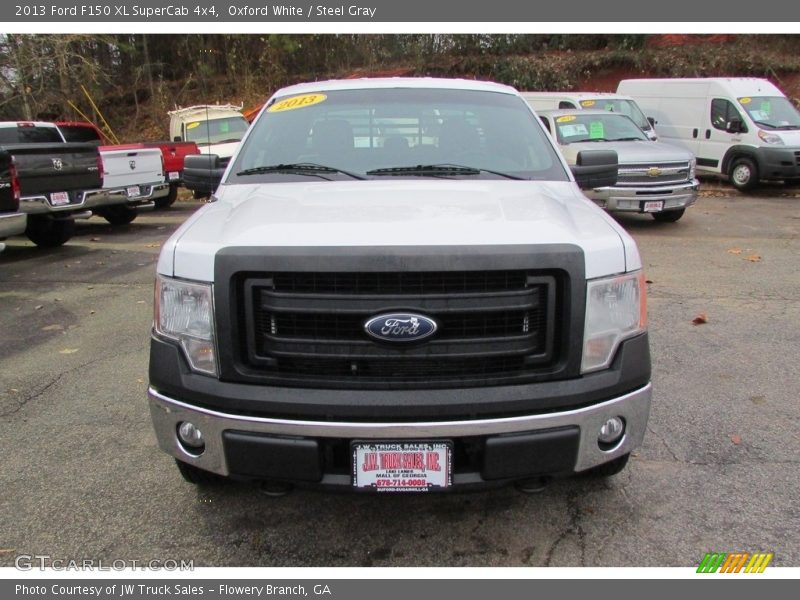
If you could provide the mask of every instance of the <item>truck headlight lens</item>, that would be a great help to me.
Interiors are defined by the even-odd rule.
[[[202,373],[217,376],[217,371],[214,332],[212,285],[208,284],[183,281],[158,275],[156,280],[154,326],[156,333],[161,336],[179,342],[192,369]]]
[[[643,272],[638,272],[606,278],[592,280],[587,283],[587,295],[582,363],[582,372],[584,373],[606,368],[610,364],[621,341],[644,331],[646,327],[646,293]]]
[[[769,133],[765,131],[758,129],[758,136],[761,140],[767,144],[776,145],[783,145],[784,143],[782,138],[778,135],[773,133]]]
[[[695,157],[694,157],[690,160],[689,165],[689,179],[692,180],[695,178],[696,174],[696,169],[697,161]]]

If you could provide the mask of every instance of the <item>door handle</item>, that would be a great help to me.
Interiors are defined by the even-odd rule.
[[[696,128],[694,129],[693,130],[692,137],[696,139],[698,136],[699,132],[697,128]]]
[[[711,135],[711,130],[709,129],[707,129],[705,133],[705,139],[710,139]]]

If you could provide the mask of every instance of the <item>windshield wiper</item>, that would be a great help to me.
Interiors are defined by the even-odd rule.
[[[304,175],[317,176],[321,173],[340,173],[348,176],[354,179],[363,180],[366,178],[356,173],[337,168],[313,163],[295,163],[268,165],[246,169],[235,174],[241,176],[271,173],[294,173]]]
[[[376,169],[366,172],[367,175],[380,176],[407,175],[478,175],[481,173],[488,173],[509,179],[522,180],[525,178],[507,173],[490,169],[467,166],[447,163],[439,164],[422,165],[399,167],[392,167]]]
[[[613,142],[622,141],[644,141],[644,139],[640,137],[625,137],[621,138],[617,138],[609,141],[615,141]]]

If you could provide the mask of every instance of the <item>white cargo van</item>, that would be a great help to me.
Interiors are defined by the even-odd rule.
[[[629,117],[639,126],[649,139],[654,141],[658,138],[652,123],[646,117],[633,98],[619,94],[595,92],[521,92],[522,96],[535,111],[573,109],[605,110],[611,112],[620,113]]]
[[[648,116],[656,120],[661,138],[696,153],[698,173],[720,175],[728,178],[737,189],[744,190],[754,188],[760,180],[778,180],[791,181],[800,179],[800,113],[778,88],[767,80],[754,78],[691,78],[687,79],[644,79],[622,80],[617,91],[633,96]]]

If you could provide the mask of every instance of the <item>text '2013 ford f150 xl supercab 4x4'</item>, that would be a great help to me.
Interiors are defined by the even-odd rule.
[[[642,262],[632,237],[579,191],[616,182],[617,154],[606,151],[582,151],[571,170],[533,112],[514,89],[493,83],[422,78],[318,82],[281,89],[269,100],[229,164],[211,202],[192,216],[164,245],[158,262],[148,396],[157,439],[188,481],[199,483],[218,478],[271,482],[280,489],[294,483],[361,491],[437,491],[521,482],[524,487],[545,477],[588,471],[607,476],[619,471],[643,439],[652,395]]]

